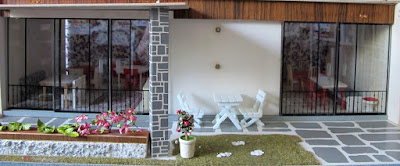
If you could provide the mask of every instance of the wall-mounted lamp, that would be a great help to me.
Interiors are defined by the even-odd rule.
[[[221,32],[221,28],[220,27],[216,27],[215,30],[217,33]]]
[[[220,67],[220,64],[216,64],[215,67],[215,69],[220,69],[221,65]]]

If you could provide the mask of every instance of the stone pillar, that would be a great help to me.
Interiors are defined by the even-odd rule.
[[[150,11],[150,42],[149,46],[150,76],[149,88],[150,90],[150,106],[149,117],[151,141],[152,148],[151,149],[151,157],[164,157],[168,156],[169,145],[168,138],[169,140],[168,129],[168,51],[169,29],[169,13],[168,8],[152,8]]]

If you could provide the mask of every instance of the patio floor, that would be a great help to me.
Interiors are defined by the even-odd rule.
[[[232,123],[228,120],[222,123],[219,129],[213,130],[212,116],[204,116],[203,121],[202,128],[196,128],[192,135],[247,134],[263,135],[272,134],[277,134],[296,135],[300,137],[305,141],[300,144],[306,149],[313,152],[322,164],[336,165],[363,164],[400,164],[400,126],[387,121],[384,116],[366,116],[364,119],[362,116],[328,117],[323,118],[313,117],[276,117],[266,116],[261,119],[266,125],[260,128],[255,125],[239,130],[237,130]],[[38,115],[37,110],[35,114],[31,111],[5,111],[5,117],[1,118],[0,122],[5,124],[16,121],[36,125],[37,118],[33,115]],[[49,111],[43,111],[48,114],[42,114],[41,120],[47,125],[60,125],[74,122],[74,117],[78,114],[74,113],[56,113]],[[176,116],[170,116],[169,121],[169,131],[171,140],[179,137],[182,134],[175,131],[177,123]],[[148,115],[139,115],[137,126],[144,129],[148,128]],[[94,115],[89,114],[89,119],[94,117]]]

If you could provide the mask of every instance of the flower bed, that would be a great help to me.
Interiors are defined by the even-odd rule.
[[[90,123],[84,121],[88,119],[86,115],[76,116],[76,123],[55,127],[51,127],[44,124],[38,119],[37,128],[31,128],[29,124],[23,124],[16,122],[7,124],[9,126],[2,126],[0,122],[0,155],[21,155],[36,156],[91,157],[114,158],[145,158],[147,155],[149,136],[149,131],[138,129],[131,129],[130,127],[135,125],[137,118],[133,109],[129,109],[124,113],[117,113],[113,111],[108,111],[96,116],[96,119]],[[111,130],[112,125],[116,123],[119,130]],[[95,125],[95,129],[90,125]]]

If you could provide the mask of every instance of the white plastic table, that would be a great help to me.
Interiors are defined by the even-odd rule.
[[[220,124],[228,118],[229,118],[236,127],[238,130],[242,130],[242,127],[241,127],[235,111],[234,108],[235,107],[239,106],[242,101],[243,103],[243,100],[241,96],[239,95],[225,96],[227,95],[215,95],[214,93],[214,100],[221,108],[221,112],[215,116],[217,117],[212,122],[216,124],[213,127],[213,129],[215,129],[219,128]]]

